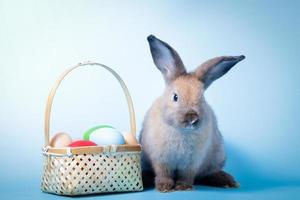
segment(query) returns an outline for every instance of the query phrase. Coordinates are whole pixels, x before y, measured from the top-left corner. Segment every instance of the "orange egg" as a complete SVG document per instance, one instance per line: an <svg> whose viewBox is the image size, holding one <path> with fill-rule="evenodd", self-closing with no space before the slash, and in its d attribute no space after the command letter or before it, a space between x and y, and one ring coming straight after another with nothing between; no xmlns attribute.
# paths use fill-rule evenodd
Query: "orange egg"
<svg viewBox="0 0 300 200"><path fill-rule="evenodd" d="M123 133L126 144L134 145L138 144L138 142L136 138L130 133Z"/></svg>

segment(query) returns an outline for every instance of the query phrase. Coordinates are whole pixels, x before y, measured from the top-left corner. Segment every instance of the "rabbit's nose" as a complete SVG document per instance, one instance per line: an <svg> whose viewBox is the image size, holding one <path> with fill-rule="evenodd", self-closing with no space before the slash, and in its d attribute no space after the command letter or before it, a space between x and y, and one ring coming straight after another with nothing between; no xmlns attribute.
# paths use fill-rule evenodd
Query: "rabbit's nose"
<svg viewBox="0 0 300 200"><path fill-rule="evenodd" d="M185 118L185 122L190 125L193 125L194 126L198 124L199 120L199 115L195 112L188 112L187 114L186 112Z"/></svg>

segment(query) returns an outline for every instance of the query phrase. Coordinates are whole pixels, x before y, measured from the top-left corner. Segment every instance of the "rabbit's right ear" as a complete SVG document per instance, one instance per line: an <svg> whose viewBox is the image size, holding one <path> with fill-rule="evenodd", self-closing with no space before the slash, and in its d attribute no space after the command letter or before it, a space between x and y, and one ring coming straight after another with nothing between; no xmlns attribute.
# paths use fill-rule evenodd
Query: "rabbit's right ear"
<svg viewBox="0 0 300 200"><path fill-rule="evenodd" d="M226 56L216 57L205 62L196 69L195 73L199 80L204 83L204 87L206 90L211 83L225 74L235 65L239 62L246 58L243 54L239 56Z"/></svg>
<svg viewBox="0 0 300 200"><path fill-rule="evenodd" d="M181 59L178 54L171 46L164 42L158 39L155 36L151 35L147 37L149 43L152 56L154 62L157 67L162 73L164 76L166 83L168 83L177 78L177 77L186 73L186 70Z"/></svg>

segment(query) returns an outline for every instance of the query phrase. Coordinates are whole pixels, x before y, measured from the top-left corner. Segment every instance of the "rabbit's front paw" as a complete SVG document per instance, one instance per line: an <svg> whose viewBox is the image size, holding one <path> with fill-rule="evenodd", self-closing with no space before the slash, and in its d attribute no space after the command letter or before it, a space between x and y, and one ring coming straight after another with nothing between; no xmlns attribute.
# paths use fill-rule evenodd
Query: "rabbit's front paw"
<svg viewBox="0 0 300 200"><path fill-rule="evenodd" d="M175 190L188 191L193 190L193 185L191 184L181 182L177 182L175 188Z"/></svg>
<svg viewBox="0 0 300 200"><path fill-rule="evenodd" d="M156 189L161 192L172 192L173 190L174 185L174 181L170 178L160 178L156 177L155 184Z"/></svg>

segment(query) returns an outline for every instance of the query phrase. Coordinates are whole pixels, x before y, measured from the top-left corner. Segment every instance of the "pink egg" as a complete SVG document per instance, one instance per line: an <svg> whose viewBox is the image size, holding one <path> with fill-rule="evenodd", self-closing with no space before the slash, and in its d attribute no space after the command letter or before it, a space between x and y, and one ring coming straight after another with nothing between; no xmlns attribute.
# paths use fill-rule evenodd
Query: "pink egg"
<svg viewBox="0 0 300 200"><path fill-rule="evenodd" d="M91 141L83 140L79 140L75 141L68 145L70 147L77 147L92 146L97 146L97 144Z"/></svg>
<svg viewBox="0 0 300 200"><path fill-rule="evenodd" d="M52 147L55 147L60 148L67 147L71 142L72 144L72 138L66 133L61 132L56 134L55 134L50 141L49 145Z"/></svg>

